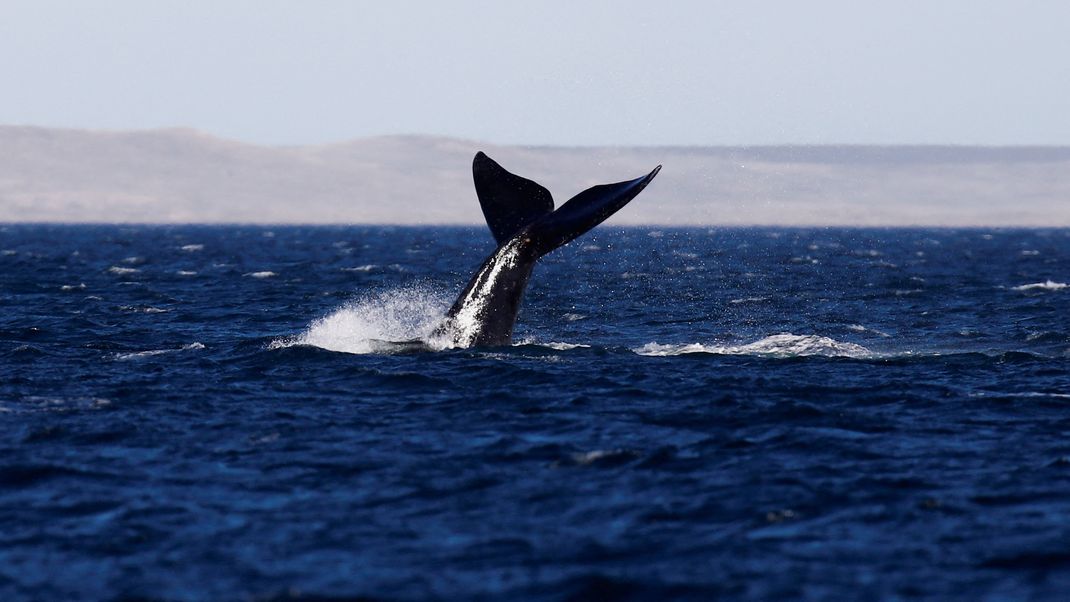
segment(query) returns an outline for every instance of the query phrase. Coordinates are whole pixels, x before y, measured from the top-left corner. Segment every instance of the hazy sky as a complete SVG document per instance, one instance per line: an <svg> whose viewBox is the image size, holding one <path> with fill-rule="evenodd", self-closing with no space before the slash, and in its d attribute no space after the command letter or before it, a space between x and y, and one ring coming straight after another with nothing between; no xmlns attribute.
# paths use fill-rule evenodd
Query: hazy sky
<svg viewBox="0 0 1070 602"><path fill-rule="evenodd" d="M1070 1L803 1L659 2L443 1L439 2L327 1L0 0L0 123L118 129L188 126L246 141L279 144L327 142L378 134L417 133L449 135L500 143L551 144L699 144L868 143L1070 144Z"/></svg>

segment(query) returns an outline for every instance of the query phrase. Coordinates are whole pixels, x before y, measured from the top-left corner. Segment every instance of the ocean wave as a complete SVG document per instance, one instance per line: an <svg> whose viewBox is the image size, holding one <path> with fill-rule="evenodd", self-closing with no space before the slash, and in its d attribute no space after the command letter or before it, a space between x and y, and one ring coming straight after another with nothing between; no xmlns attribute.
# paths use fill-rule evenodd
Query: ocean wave
<svg viewBox="0 0 1070 602"><path fill-rule="evenodd" d="M1070 399L1070 393L1038 391L1012 392L980 391L976 391L968 394L969 397L983 398L990 397L1006 397L1029 398L1052 399Z"/></svg>
<svg viewBox="0 0 1070 602"><path fill-rule="evenodd" d="M97 397L61 397L39 396L29 396L16 400L0 401L0 413L25 414L52 412L68 412L82 410L99 410L110 406L112 402L108 399Z"/></svg>
<svg viewBox="0 0 1070 602"><path fill-rule="evenodd" d="M388 271L397 272L405 272L406 268L400 264L395 263L393 264L384 265L374 264L366 264L358 266L341 268L342 271L349 272L358 272L362 273L377 272L384 272Z"/></svg>
<svg viewBox="0 0 1070 602"><path fill-rule="evenodd" d="M550 341L552 342L542 342L530 339L525 339L513 343L513 346L534 346L543 347L559 351L564 351L581 348L590 348L592 345L584 344Z"/></svg>
<svg viewBox="0 0 1070 602"><path fill-rule="evenodd" d="M342 268L342 271L357 272L369 272L375 270L380 266L373 264L366 264L359 266Z"/></svg>
<svg viewBox="0 0 1070 602"><path fill-rule="evenodd" d="M147 313L151 314L156 313L166 313L172 311L164 308L159 308L151 306L120 305L118 308L120 311L132 313Z"/></svg>
<svg viewBox="0 0 1070 602"><path fill-rule="evenodd" d="M597 449L585 452L574 453L551 464L551 468L560 468L572 466L582 467L591 466L602 466L606 467L624 464L641 458L642 454L633 450L621 448L613 449Z"/></svg>
<svg viewBox="0 0 1070 602"><path fill-rule="evenodd" d="M113 355L113 359L117 361L123 361L155 356L183 351L200 350L206 348L201 342L195 342L178 348L150 350L135 352L121 353Z"/></svg>
<svg viewBox="0 0 1070 602"><path fill-rule="evenodd" d="M729 300L729 304L736 305L747 303L758 303L768 301L771 297L763 296L751 296L747 297L737 298Z"/></svg>
<svg viewBox="0 0 1070 602"><path fill-rule="evenodd" d="M863 346L847 342L842 342L826 337L815 335L797 335L789 333L784 333L766 337L755 342L742 345L709 345L698 343L670 345L653 342L634 349L635 354L649 356L673 356L691 354L748 355L785 358L807 356L843 357L859 359L866 359L876 357L875 353Z"/></svg>
<svg viewBox="0 0 1070 602"><path fill-rule="evenodd" d="M1049 290L1051 291L1065 289L1070 285L1060 282L1056 282L1049 279L1044 282L1032 283L1013 287L1012 290L1019 291L1042 290Z"/></svg>
<svg viewBox="0 0 1070 602"><path fill-rule="evenodd" d="M848 329L857 332L871 333L888 339L891 335L887 334L887 333L880 330L869 328L865 326L858 324L852 324L847 326Z"/></svg>

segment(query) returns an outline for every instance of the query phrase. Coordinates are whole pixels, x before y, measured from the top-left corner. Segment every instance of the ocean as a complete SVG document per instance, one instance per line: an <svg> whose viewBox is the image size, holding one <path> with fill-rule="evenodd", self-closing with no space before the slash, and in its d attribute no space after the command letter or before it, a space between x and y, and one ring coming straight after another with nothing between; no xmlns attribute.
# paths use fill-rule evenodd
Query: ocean
<svg viewBox="0 0 1070 602"><path fill-rule="evenodd" d="M429 334L494 244L486 228L0 225L0 600L661 600L1066 600L1070 587L1070 229L617 228L608 223L544 258L536 268L510 347L430 350L389 344Z"/></svg>

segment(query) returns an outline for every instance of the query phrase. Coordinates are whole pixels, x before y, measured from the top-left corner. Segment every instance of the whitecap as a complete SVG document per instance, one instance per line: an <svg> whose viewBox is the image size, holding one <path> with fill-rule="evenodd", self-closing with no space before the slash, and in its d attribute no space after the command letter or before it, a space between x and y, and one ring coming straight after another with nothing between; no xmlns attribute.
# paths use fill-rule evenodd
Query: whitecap
<svg viewBox="0 0 1070 602"><path fill-rule="evenodd" d="M81 283L77 285L63 285L60 287L62 291L83 290L87 287L84 283Z"/></svg>
<svg viewBox="0 0 1070 602"><path fill-rule="evenodd" d="M852 255L859 257L878 257L882 256L881 251L874 249L858 249L851 252Z"/></svg>
<svg viewBox="0 0 1070 602"><path fill-rule="evenodd" d="M134 268L130 268L115 266L113 266L108 269L108 272L113 274L120 275L127 275L137 273L141 270Z"/></svg>
<svg viewBox="0 0 1070 602"><path fill-rule="evenodd" d="M550 342L546 343L541 343L541 345L556 350L562 351L583 348L590 348L590 345L584 344L561 342Z"/></svg>
<svg viewBox="0 0 1070 602"><path fill-rule="evenodd" d="M180 247L181 250L187 252L194 252L201 251L205 248L203 244L188 244Z"/></svg>
<svg viewBox="0 0 1070 602"><path fill-rule="evenodd" d="M190 276L197 275L197 272L195 271L182 270L178 270L176 275L185 276Z"/></svg>
<svg viewBox="0 0 1070 602"><path fill-rule="evenodd" d="M731 353L731 348L722 346L709 346L697 343L677 345L667 344L660 344L652 342L631 350L639 355L652 356L669 356L682 355L692 353L702 353L725 354Z"/></svg>
<svg viewBox="0 0 1070 602"><path fill-rule="evenodd" d="M268 349L277 349L300 345L309 345L332 351L357 354L389 352L397 347L390 342L423 341L436 348L449 347L445 342L428 341L434 329L443 321L449 300L443 295L424 286L415 285L369 295L347 304L324 317L313 321L305 331L298 335L276 340L269 344Z"/></svg>
<svg viewBox="0 0 1070 602"><path fill-rule="evenodd" d="M183 346L179 348L167 349L149 350L137 352L119 353L114 355L113 359L117 361L122 361L143 358L183 351L200 350L206 348L201 342L195 342Z"/></svg>
<svg viewBox="0 0 1070 602"><path fill-rule="evenodd" d="M118 361L122 361L171 353L177 350L172 349L164 349L162 350L150 350L138 352L120 353L115 355L114 359Z"/></svg>
<svg viewBox="0 0 1070 602"><path fill-rule="evenodd" d="M748 297L733 299L729 301L729 303L735 305L747 303L754 303L763 302L769 300L769 297L763 296L751 296L753 297Z"/></svg>
<svg viewBox="0 0 1070 602"><path fill-rule="evenodd" d="M573 454L570 457L571 463L578 466L588 466L601 461L615 462L619 461L624 462L636 459L640 457L639 453L631 450L620 448L614 449L599 449ZM563 462L557 462L554 466L561 466Z"/></svg>
<svg viewBox="0 0 1070 602"><path fill-rule="evenodd" d="M166 313L170 311L169 309L159 308L151 306L135 306L123 305L118 308L125 312L143 313L153 314L154 313Z"/></svg>
<svg viewBox="0 0 1070 602"><path fill-rule="evenodd" d="M758 341L742 345L709 345L697 343L670 345L663 345L655 342L649 343L633 350L636 354L650 356L671 356L701 353L724 355L749 355L775 357L823 356L830 357L844 357L860 359L876 357L874 353L865 347L857 344L839 341L826 337L815 335L797 335L789 333L784 333L766 337Z"/></svg>
<svg viewBox="0 0 1070 602"><path fill-rule="evenodd" d="M564 320L572 322L573 321L577 321L581 320L586 319L587 316L582 314L576 313L567 313L562 316Z"/></svg>
<svg viewBox="0 0 1070 602"><path fill-rule="evenodd" d="M1017 395L1027 397L1053 398L1058 399L1070 399L1070 393L1044 392L1026 392Z"/></svg>
<svg viewBox="0 0 1070 602"><path fill-rule="evenodd" d="M111 405L111 400L105 398L89 397L71 397L67 398L39 396L29 396L16 401L0 401L0 413L26 414L50 412L68 412L82 410L100 410Z"/></svg>
<svg viewBox="0 0 1070 602"><path fill-rule="evenodd" d="M252 272L244 274L244 276L261 279L266 278L273 277L277 276L277 273L270 271L260 271L256 272Z"/></svg>
<svg viewBox="0 0 1070 602"><path fill-rule="evenodd" d="M1044 282L1032 283L1013 287L1012 290L1018 291L1041 290L1059 290L1067 288L1069 285L1065 283L1056 282L1049 279Z"/></svg>
<svg viewBox="0 0 1070 602"><path fill-rule="evenodd" d="M852 324L847 326L848 329L857 332L867 332L875 334L882 337L890 337L891 335L879 330L868 328L862 325L858 324Z"/></svg>
<svg viewBox="0 0 1070 602"><path fill-rule="evenodd" d="M591 346L586 344L582 344L562 342L542 342L531 339L526 339L514 342L512 346L524 346L528 345L544 347L559 351L564 351L581 348L590 348Z"/></svg>
<svg viewBox="0 0 1070 602"><path fill-rule="evenodd" d="M353 272L369 272L378 268L380 266L373 264L360 265L362 266L350 267L342 268L342 271Z"/></svg>

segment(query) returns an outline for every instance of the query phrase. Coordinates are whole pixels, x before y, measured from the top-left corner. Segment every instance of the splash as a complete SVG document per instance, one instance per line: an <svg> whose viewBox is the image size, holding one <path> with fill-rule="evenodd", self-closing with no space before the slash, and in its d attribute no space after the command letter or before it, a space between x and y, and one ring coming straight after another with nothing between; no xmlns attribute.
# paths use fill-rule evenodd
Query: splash
<svg viewBox="0 0 1070 602"><path fill-rule="evenodd" d="M420 340L428 341L428 345L434 347L434 342L428 340L435 327L442 321L448 306L448 299L442 294L420 284L371 294L350 303L322 318L313 321L304 332L296 336L271 342L269 348L276 349L300 345L309 345L332 351L356 354L386 353L397 347L391 343Z"/></svg>
<svg viewBox="0 0 1070 602"><path fill-rule="evenodd" d="M704 345L699 343L680 345L665 345L650 343L633 350L636 354L651 356L672 356L699 353L725 355L750 355L782 358L808 356L843 357L862 359L877 357L875 353L858 344L837 341L833 339L816 335L797 335L789 333L783 333L763 338L755 342L743 345Z"/></svg>

